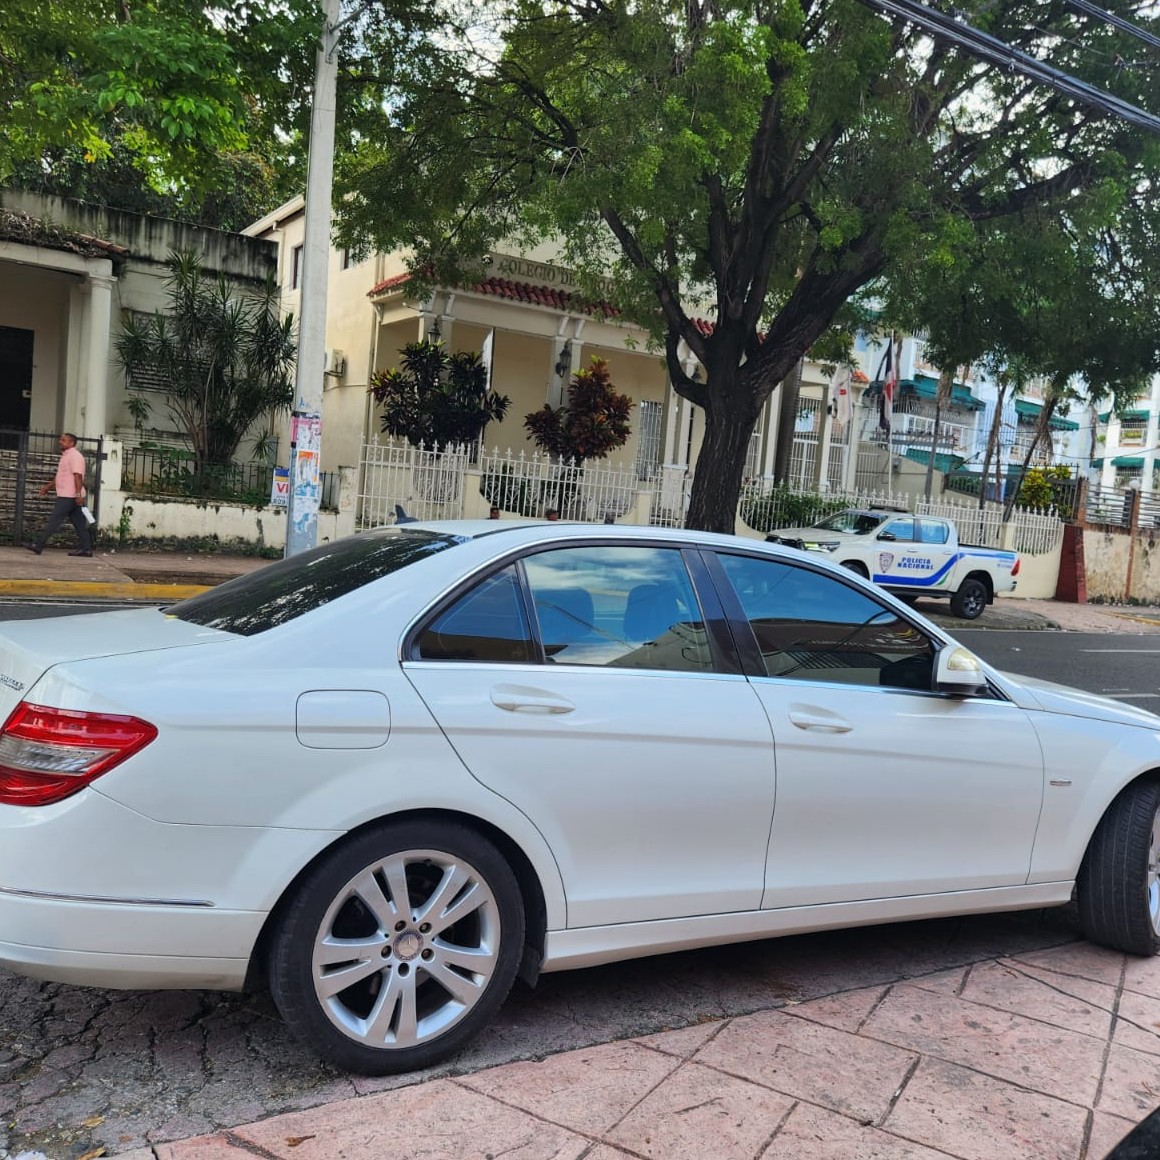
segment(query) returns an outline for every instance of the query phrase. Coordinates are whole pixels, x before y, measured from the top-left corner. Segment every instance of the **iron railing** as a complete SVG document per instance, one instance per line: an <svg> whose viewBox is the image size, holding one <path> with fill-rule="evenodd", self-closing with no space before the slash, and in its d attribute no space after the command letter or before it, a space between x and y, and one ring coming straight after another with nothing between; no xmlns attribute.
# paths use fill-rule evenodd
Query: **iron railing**
<svg viewBox="0 0 1160 1160"><path fill-rule="evenodd" d="M122 461L122 490L135 494L178 497L234 503L244 506L264 507L270 505L275 466L262 462L236 463L214 467L198 472L195 468L192 452L182 448L141 446L124 449ZM321 473L321 510L337 510L339 481L338 473Z"/></svg>

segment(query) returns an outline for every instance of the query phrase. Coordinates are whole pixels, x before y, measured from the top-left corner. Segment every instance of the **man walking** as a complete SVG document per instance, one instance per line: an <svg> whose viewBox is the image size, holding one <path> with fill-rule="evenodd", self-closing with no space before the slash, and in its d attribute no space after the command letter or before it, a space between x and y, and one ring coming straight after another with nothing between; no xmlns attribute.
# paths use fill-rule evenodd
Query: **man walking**
<svg viewBox="0 0 1160 1160"><path fill-rule="evenodd" d="M44 485L40 492L42 497L55 487L57 499L47 525L33 545L27 545L28 549L38 555L42 552L46 542L59 528L66 518L72 523L80 544L78 549L68 554L72 556L89 557L93 556L89 526L82 509L85 493L84 485L85 465L84 457L77 448L75 435L65 432L59 438L61 454L54 480Z"/></svg>

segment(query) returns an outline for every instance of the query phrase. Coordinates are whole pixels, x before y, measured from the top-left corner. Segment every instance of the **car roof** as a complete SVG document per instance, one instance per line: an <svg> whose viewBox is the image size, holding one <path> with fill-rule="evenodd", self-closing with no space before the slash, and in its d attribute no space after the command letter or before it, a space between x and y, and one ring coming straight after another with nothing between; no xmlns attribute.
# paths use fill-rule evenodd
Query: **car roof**
<svg viewBox="0 0 1160 1160"><path fill-rule="evenodd" d="M763 544L763 539L675 528L627 524L596 524L579 521L532 519L460 519L456 520L409 520L401 525L387 525L404 531L413 530L433 532L474 540L492 536L509 536L514 539L533 541L548 530L561 538L624 539L643 541L673 541L737 546L739 540L750 545Z"/></svg>

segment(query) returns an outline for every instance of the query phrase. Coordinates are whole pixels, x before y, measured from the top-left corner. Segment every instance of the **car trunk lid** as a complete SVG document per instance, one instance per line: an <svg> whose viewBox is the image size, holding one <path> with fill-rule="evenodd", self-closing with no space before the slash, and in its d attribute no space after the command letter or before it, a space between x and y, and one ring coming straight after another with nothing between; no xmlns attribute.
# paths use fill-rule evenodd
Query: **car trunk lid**
<svg viewBox="0 0 1160 1160"><path fill-rule="evenodd" d="M7 719L11 712L50 668L62 662L236 640L232 634L182 621L155 608L103 613L82 614L22 621L9 621L0 626L0 723Z"/></svg>

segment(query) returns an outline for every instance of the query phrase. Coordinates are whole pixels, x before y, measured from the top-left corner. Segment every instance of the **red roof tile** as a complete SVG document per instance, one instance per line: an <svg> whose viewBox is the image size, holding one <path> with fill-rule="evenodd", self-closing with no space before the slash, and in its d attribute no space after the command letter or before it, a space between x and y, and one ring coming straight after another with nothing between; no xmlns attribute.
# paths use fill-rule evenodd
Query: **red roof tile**
<svg viewBox="0 0 1160 1160"><path fill-rule="evenodd" d="M853 382L863 384L868 384L870 380L866 374L860 370L854 370L851 377Z"/></svg>
<svg viewBox="0 0 1160 1160"><path fill-rule="evenodd" d="M620 316L621 311L608 302L589 303L570 292L524 282L517 282L497 277L490 277L463 288L467 291L532 305L538 305L561 311L575 311L612 317ZM375 285L368 294L372 296L393 290L409 281L411 274L400 274L384 280Z"/></svg>
<svg viewBox="0 0 1160 1160"><path fill-rule="evenodd" d="M371 288L368 296L373 296L401 286L410 280L411 275L408 273L404 273L387 278L381 281Z"/></svg>

